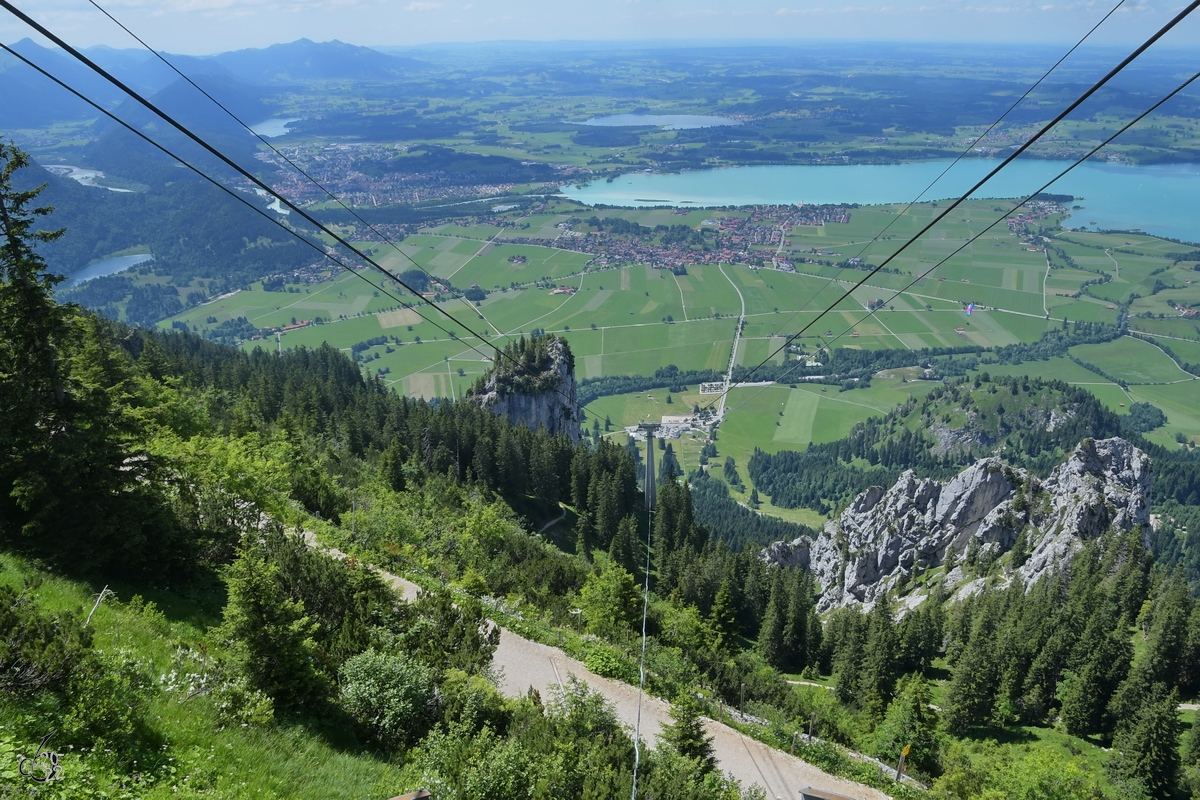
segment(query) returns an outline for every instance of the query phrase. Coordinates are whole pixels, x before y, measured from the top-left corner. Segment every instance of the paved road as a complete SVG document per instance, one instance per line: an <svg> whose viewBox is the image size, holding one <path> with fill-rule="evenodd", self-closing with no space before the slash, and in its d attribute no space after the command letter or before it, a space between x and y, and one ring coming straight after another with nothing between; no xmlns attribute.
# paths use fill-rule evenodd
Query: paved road
<svg viewBox="0 0 1200 800"><path fill-rule="evenodd" d="M808 763L762 744L717 721L706 719L705 726L714 739L714 751L721 770L740 781L746 787L757 783L765 789L768 798L798 799L800 789L809 786L837 793L853 800L887 800L887 795L877 790L827 773ZM584 665L556 648L526 639L502 627L501 638L494 656L494 665L501 676L500 689L508 697L524 696L530 686L537 689L544 699L549 697L552 685L561 685L573 674L614 704L617 717L632 730L636 726L638 690L634 687L593 674ZM641 721L642 737L652 748L662 725L670 722L668 702L646 694L642 701ZM419 590L417 585L389 573L380 573L406 600L414 600ZM344 559L344 554L334 548L322 548L331 555ZM311 546L316 546L313 535L304 533Z"/></svg>

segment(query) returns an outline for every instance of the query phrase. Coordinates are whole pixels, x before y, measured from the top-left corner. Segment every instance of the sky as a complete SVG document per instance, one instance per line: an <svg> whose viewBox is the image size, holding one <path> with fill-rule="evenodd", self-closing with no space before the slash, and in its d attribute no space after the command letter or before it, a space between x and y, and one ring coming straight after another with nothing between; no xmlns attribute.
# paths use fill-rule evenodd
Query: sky
<svg viewBox="0 0 1200 800"><path fill-rule="evenodd" d="M441 0L97 0L105 9L156 49L182 54L202 55L310 38L315 41L337 40L364 46L409 46L435 43L516 40L541 41L572 40L702 39L1014 42L1074 42L1117 2L1042 2L1038 0L770 0ZM87 0L10 0L16 6L76 46L135 47L139 46ZM1186 6L1177 0L1127 0L1093 40L1117 43L1138 43ZM1200 12L1194 13L1163 45L1200 46ZM0 40L11 43L27 36L43 42L10 13L0 8Z"/></svg>

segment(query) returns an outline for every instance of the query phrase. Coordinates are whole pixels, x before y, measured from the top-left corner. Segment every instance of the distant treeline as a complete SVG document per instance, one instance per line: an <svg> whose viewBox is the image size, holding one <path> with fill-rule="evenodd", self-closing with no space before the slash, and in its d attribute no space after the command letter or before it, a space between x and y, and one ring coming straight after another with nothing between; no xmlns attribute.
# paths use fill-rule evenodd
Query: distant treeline
<svg viewBox="0 0 1200 800"><path fill-rule="evenodd" d="M817 532L808 526L786 521L777 517L758 513L740 504L730 496L727 484L709 476L708 472L700 470L688 476L688 481L691 487L693 508L697 522L715 532L719 532L720 537L733 551L739 551L748 546L763 546L776 541L791 541L801 537L814 537Z"/></svg>
<svg viewBox="0 0 1200 800"><path fill-rule="evenodd" d="M681 370L674 364L657 369L654 376L618 375L584 379L578 383L577 396L579 404L585 406L601 397L613 395L662 389L678 393L683 391L686 386L703 382L723 381L724 375L712 370Z"/></svg>

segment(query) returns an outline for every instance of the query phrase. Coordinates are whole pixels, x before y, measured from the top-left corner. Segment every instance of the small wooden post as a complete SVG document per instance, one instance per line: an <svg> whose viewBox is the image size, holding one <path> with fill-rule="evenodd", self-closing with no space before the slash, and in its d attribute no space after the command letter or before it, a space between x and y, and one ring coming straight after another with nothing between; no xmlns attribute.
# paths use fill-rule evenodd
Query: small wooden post
<svg viewBox="0 0 1200 800"><path fill-rule="evenodd" d="M905 760L911 749L911 743L910 745L906 745L902 751L900 758L897 765L895 780L900 783L901 778L901 774Z"/></svg>

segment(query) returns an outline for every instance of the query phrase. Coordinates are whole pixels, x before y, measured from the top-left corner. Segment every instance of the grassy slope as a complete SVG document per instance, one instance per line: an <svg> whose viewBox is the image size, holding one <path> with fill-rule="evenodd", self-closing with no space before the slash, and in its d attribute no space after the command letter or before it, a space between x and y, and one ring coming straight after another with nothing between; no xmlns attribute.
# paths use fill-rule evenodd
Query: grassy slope
<svg viewBox="0 0 1200 800"><path fill-rule="evenodd" d="M175 653L181 648L192 650L202 643L211 644L208 628L218 622L223 596L218 592L197 596L182 595L166 588L147 594L144 605L135 601L132 588L114 585L117 597L103 602L92 619L95 649L126 654L152 682L146 717L166 747L156 767L174 771L172 784L136 785L131 796L146 798L190 796L189 787L210 790L213 797L322 798L386 798L408 789L393 782L398 769L384 760L347 752L343 745L307 728L283 725L264 728L220 726L212 699L203 695L185 701L186 693L166 690L162 679L179 666ZM32 580L31 599L46 610L71 612L90 608L102 587L50 574L10 554L0 554L0 583L19 589ZM72 753L62 762L67 781L81 780L90 769ZM0 717L12 722L18 713L11 701L0 694ZM39 731L23 731L17 742L30 751L36 749Z"/></svg>

